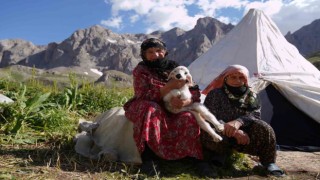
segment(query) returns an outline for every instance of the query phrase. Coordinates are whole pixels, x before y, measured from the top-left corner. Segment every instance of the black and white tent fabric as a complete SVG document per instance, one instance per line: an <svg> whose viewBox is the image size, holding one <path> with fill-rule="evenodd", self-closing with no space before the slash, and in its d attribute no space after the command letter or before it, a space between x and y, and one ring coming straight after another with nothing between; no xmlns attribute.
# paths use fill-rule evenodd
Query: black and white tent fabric
<svg viewBox="0 0 320 180"><path fill-rule="evenodd" d="M302 56L294 46L287 41L273 21L260 10L251 9L233 30L206 52L189 65L190 72L193 76L193 80L203 89L229 65L234 64L239 64L248 68L250 72L250 85L255 91L259 93L262 100L262 118L274 128L277 138L277 142L280 147L301 150L320 150L320 71Z"/></svg>

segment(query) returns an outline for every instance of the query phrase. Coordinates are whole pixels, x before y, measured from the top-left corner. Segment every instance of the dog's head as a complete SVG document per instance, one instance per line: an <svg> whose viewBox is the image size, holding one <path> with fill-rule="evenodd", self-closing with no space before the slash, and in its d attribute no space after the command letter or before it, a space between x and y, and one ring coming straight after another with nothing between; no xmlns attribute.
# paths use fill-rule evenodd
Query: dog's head
<svg viewBox="0 0 320 180"><path fill-rule="evenodd" d="M179 66L177 67L171 71L169 75L169 79L172 79L185 80L188 85L191 86L193 85L192 78L192 77L187 67L183 66Z"/></svg>

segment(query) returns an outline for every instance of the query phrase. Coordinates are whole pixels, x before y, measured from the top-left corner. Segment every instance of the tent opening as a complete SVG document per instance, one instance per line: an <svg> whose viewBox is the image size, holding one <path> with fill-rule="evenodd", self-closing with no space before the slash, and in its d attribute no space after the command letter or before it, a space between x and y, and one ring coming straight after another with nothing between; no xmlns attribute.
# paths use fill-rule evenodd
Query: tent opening
<svg viewBox="0 0 320 180"><path fill-rule="evenodd" d="M282 150L288 150L311 151L320 151L320 124L318 123L303 112L297 108L286 99L273 85L269 85L268 87L259 94L261 99L262 108L261 111L262 115L262 119L268 123L272 126L275 132L277 140L278 147Z"/></svg>

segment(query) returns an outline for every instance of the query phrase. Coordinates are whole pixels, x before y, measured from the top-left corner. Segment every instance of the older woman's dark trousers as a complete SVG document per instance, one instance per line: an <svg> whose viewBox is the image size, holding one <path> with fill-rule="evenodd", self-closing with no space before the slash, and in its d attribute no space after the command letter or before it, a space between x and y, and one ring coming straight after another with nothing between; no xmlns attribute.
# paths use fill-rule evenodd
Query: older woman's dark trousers
<svg viewBox="0 0 320 180"><path fill-rule="evenodd" d="M202 142L204 147L212 152L204 157L208 158L216 156L223 156L232 149L234 149L240 152L256 156L258 156L262 164L270 163L274 163L276 158L276 139L275 134L271 126L265 122L261 120L256 120L246 127L239 128L248 134L250 138L250 143L247 145L238 145L235 138L229 138L223 135L223 141L216 143L212 139L206 132L202 131L203 135L201 137Z"/></svg>

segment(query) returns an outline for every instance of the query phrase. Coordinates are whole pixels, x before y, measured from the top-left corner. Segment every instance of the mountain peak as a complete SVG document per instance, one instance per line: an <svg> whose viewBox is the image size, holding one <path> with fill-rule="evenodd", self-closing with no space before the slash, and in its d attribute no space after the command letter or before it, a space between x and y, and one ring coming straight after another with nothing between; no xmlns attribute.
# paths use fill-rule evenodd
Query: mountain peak
<svg viewBox="0 0 320 180"><path fill-rule="evenodd" d="M319 51L320 47L320 35L319 37L320 31L320 19L316 19L318 20L315 20L309 24L302 27L300 29L293 33L287 34L285 36L287 40L298 48L300 53L306 57L308 57L314 53Z"/></svg>

